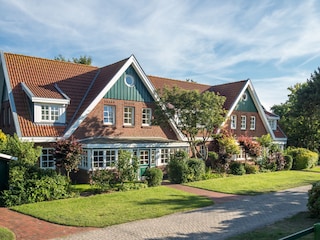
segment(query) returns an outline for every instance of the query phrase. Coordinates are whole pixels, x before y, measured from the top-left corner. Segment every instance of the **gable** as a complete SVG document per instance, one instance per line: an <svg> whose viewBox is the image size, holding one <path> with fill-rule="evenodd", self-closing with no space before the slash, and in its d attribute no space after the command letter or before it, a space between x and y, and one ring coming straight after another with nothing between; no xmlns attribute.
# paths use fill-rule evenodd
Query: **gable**
<svg viewBox="0 0 320 240"><path fill-rule="evenodd" d="M131 64L127 69L120 77L107 93L105 94L104 98L112 99L125 100L133 101L148 102L154 102L153 98L149 92L141 79ZM127 76L132 76L133 78L132 86L130 86L125 82Z"/></svg>
<svg viewBox="0 0 320 240"><path fill-rule="evenodd" d="M242 96L240 101L238 103L235 109L235 110L245 112L258 112L258 111L256 107L252 97L249 91L247 89Z"/></svg>

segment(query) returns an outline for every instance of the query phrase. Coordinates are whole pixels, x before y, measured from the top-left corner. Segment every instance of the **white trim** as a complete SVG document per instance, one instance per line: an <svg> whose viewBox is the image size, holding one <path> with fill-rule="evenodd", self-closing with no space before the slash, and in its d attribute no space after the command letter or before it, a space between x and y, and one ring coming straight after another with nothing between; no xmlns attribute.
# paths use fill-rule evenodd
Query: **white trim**
<svg viewBox="0 0 320 240"><path fill-rule="evenodd" d="M14 161L18 160L18 158L10 155L0 153L0 158L2 158L10 160L16 160Z"/></svg>
<svg viewBox="0 0 320 240"><path fill-rule="evenodd" d="M1 57L2 67L4 75L4 79L6 84L8 95L12 115L16 133L18 137L20 137L22 136L20 127L17 114L14 98L10 82L5 60L4 53L2 50L0 53Z"/></svg>
<svg viewBox="0 0 320 240"><path fill-rule="evenodd" d="M65 138L59 137L22 137L18 138L22 141L24 141L38 143L46 143L55 142L59 140L64 139Z"/></svg>
<svg viewBox="0 0 320 240"><path fill-rule="evenodd" d="M41 103L58 104L64 104L69 105L70 103L70 98L69 98L65 95L67 98L68 99L63 99L49 98L35 97L31 90L30 90L24 82L21 82L21 84L22 88L32 102L37 103ZM60 89L59 87L58 89Z"/></svg>
<svg viewBox="0 0 320 240"><path fill-rule="evenodd" d="M177 148L181 147L181 148L185 147L189 147L189 144L184 142L180 143L135 143L127 144L123 143L113 144L115 143L109 144L84 144L83 143L82 148L87 149L118 149L137 148Z"/></svg>

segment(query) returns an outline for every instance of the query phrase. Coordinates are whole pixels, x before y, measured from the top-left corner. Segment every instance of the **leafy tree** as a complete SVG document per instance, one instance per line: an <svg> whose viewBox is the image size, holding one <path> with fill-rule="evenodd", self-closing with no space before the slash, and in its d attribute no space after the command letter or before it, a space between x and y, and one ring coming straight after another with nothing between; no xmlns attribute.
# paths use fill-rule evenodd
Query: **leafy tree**
<svg viewBox="0 0 320 240"><path fill-rule="evenodd" d="M72 58L72 62L86 65L91 65L92 63L92 58L89 56L83 55L85 56L81 56L78 58ZM70 59L66 59L63 55L59 54L58 56L54 57L54 61L55 60L66 62L71 62L71 60Z"/></svg>
<svg viewBox="0 0 320 240"><path fill-rule="evenodd" d="M120 150L119 153L118 160L115 164L115 166L117 170L119 181L122 185L125 181L133 181L137 179L137 174L139 167L138 161L136 157L132 157L132 153L128 151Z"/></svg>
<svg viewBox="0 0 320 240"><path fill-rule="evenodd" d="M59 140L55 143L53 144L54 150L53 154L55 158L57 168L58 167L63 168L66 172L67 177L70 181L70 172L73 171L77 171L81 160L81 156L83 152L82 145L77 141L73 138L69 139L65 139Z"/></svg>
<svg viewBox="0 0 320 240"><path fill-rule="evenodd" d="M320 150L320 106L320 69L319 69L313 73L306 83L301 84L297 84L293 87L289 88L290 93L289 98L284 104L272 106L272 110L281 117L280 123L284 130L288 136L288 145L291 146L301 147L318 151Z"/></svg>
<svg viewBox="0 0 320 240"><path fill-rule="evenodd" d="M254 141L251 137L245 136L239 136L238 139L239 144L243 147L246 154L245 159L248 153L249 156L256 157L261 155L261 148L260 144L256 141Z"/></svg>
<svg viewBox="0 0 320 240"><path fill-rule="evenodd" d="M6 134L3 133L1 129L0 130L0 152L4 150L6 146L7 141L7 137Z"/></svg>
<svg viewBox="0 0 320 240"><path fill-rule="evenodd" d="M158 106L155 112L156 117L154 122L158 124L172 122L182 134L186 137L194 158L200 155L205 161L208 157L208 150L206 144L214 132L214 131L218 129L224 120L226 111L223 107L225 101L225 97L219 95L209 91L202 93L196 90L186 90L176 87L170 88L164 87L160 94L161 96L158 102ZM206 155L203 156L197 149L198 144L203 145ZM201 136L201 140L198 140L198 136Z"/></svg>

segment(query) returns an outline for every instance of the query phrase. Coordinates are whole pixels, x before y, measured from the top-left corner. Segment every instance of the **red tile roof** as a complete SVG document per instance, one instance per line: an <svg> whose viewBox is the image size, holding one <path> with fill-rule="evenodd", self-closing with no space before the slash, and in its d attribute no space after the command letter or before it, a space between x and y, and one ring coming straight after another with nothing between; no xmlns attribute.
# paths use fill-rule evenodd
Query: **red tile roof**
<svg viewBox="0 0 320 240"><path fill-rule="evenodd" d="M71 99L70 104L67 108L67 122L69 125L75 114L79 115L81 111L87 107L91 102L94 97L108 82L113 74L124 64L124 60L101 69L92 66L52 60L9 53L4 54L7 69L12 89L22 136L25 137L55 137L62 136L67 126L37 124L32 122L32 117L27 104L27 97L21 87L21 82L25 83L35 96L39 97L54 98L62 99L63 97L54 86L56 82L59 88ZM98 78L93 82L99 70L100 71Z"/></svg>

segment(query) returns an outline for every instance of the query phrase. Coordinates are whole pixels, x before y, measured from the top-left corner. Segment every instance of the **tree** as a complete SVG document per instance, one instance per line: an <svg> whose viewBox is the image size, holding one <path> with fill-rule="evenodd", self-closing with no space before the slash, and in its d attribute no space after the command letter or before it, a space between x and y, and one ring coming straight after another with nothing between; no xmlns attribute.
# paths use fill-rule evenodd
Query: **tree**
<svg viewBox="0 0 320 240"><path fill-rule="evenodd" d="M89 56L83 55L85 56L81 56L78 58L72 58L72 62L86 65L91 65L92 63L92 58ZM60 54L58 56L54 57L54 60L66 62L71 62L70 59L66 59L65 57Z"/></svg>
<svg viewBox="0 0 320 240"><path fill-rule="evenodd" d="M73 171L77 171L78 169L78 165L80 164L81 158L83 151L81 143L80 143L73 138L69 139L65 139L59 140L55 143L53 145L54 149L53 154L55 158L57 168L58 167L59 167L63 168L66 172L67 177L70 181L70 172Z"/></svg>
<svg viewBox="0 0 320 240"><path fill-rule="evenodd" d="M155 115L156 117L154 122L159 124L170 121L174 124L179 131L186 137L191 149L193 157L197 157L199 154L205 161L208 156L208 150L206 144L211 137L215 130L219 128L225 118L226 110L222 107L225 101L225 97L219 95L209 91L202 93L196 90L184 90L177 87L169 88L165 87L161 92L161 97L157 103L157 107L155 111ZM196 149L200 143L205 148L204 155ZM201 141L197 136L200 136Z"/></svg>
<svg viewBox="0 0 320 240"><path fill-rule="evenodd" d="M281 126L288 136L288 145L291 146L301 147L309 149L313 151L320 151L320 77L320 70L318 67L318 71L314 71L309 80L305 83L295 85L294 87L288 88L290 92L289 99L284 104L272 106L272 110L281 117L280 122Z"/></svg>

